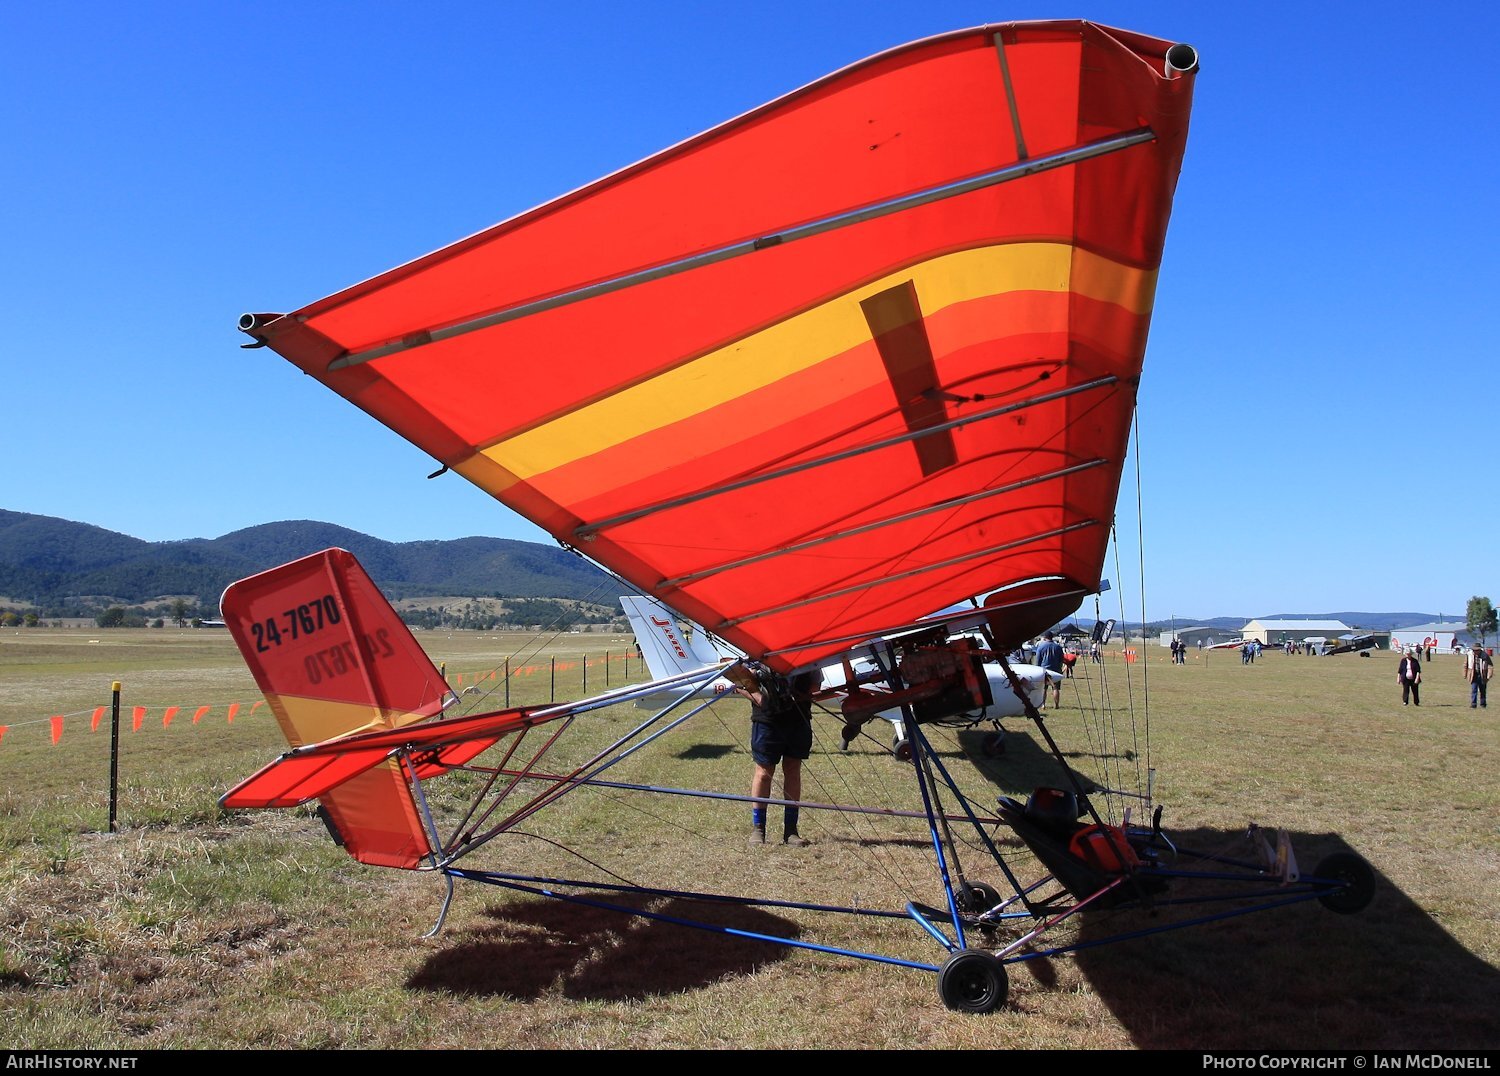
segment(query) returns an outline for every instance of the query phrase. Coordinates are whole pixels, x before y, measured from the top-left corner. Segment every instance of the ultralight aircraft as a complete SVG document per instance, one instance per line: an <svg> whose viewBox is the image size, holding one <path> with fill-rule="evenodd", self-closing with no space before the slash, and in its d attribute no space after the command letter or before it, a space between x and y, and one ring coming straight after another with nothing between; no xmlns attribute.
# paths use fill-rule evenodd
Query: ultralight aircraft
<svg viewBox="0 0 1500 1076"><path fill-rule="evenodd" d="M1302 874L1285 833L1249 840L1243 857L1189 850L1167 833L1152 792L1078 778L1016 677L1006 678L1059 768L1056 785L988 802L966 788L932 738L948 719L994 704L986 662L1007 670L1010 652L1099 592L1199 60L1193 47L1078 20L987 25L921 40L866 59L533 210L288 314L245 314L246 347L268 347L572 548L733 646L736 672L768 685L861 652L880 682L845 694L841 719L857 723L899 705L911 745L909 774L938 897L870 907L530 874L506 862L478 866L478 854L541 810L586 789L626 787L605 773L713 704L692 696L720 666L573 702L457 716L453 693L350 554L329 549L230 586L223 614L294 749L224 795L226 807L285 807L317 800L334 836L358 861L440 874L496 887L722 930L629 903L631 893L907 923L940 954L933 960L752 930L742 935L934 972L942 1001L958 1011L989 1012L1006 1001L1009 965L1083 947L1067 925L1144 908L1150 916L1110 937L1129 937L1306 900L1353 912L1370 901L1374 874L1359 856L1340 852ZM603 707L677 686L684 705L651 714L579 763L550 768L553 745ZM456 812L433 806L440 786L472 792ZM654 792L747 801L721 791L654 788ZM804 811L861 812L864 805L802 802Z"/></svg>
<svg viewBox="0 0 1500 1076"><path fill-rule="evenodd" d="M685 622L658 600L640 594L619 597L642 657L654 679L665 679L717 665L731 667L747 658L707 634L700 626ZM981 663L988 682L990 703L955 717L964 725L988 724L992 730L985 742L988 754L1002 753L1004 730L998 722L1005 717L1025 716L1027 699L1034 709L1045 706L1046 685L1062 679L1063 674L1013 660L1003 667L993 660ZM816 669L815 696L824 699L835 697L848 705L850 691L870 691L869 685L881 685L887 679L880 652L846 654L842 661ZM903 710L896 706L875 713L892 726L891 752L904 761L911 757ZM722 674L696 690L695 697L730 693L735 684ZM636 699L636 706L662 705L674 698L670 692ZM864 717L846 726L843 748L863 732ZM1014 690L1012 678L1022 686L1021 696ZM867 712L865 705L852 708Z"/></svg>

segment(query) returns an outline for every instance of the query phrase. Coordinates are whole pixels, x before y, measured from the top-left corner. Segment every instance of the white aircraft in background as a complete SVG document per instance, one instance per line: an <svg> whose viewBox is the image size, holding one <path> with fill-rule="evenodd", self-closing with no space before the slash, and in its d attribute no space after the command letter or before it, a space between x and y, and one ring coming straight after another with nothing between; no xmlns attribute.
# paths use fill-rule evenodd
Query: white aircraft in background
<svg viewBox="0 0 1500 1076"><path fill-rule="evenodd" d="M654 598L630 594L619 599L633 630L640 651L653 680L734 663L746 656L682 617ZM1026 708L1016 694L1003 668L996 661L982 663L992 703L964 715L963 720L973 722L1025 715ZM814 691L839 693L847 698L850 673L857 684L867 674L872 680L886 677L873 657L855 657L849 662L821 667L821 683ZM1062 680L1063 674L1049 672L1037 665L1013 662L1009 665L1035 709L1044 707L1048 682ZM891 750L898 758L908 758L910 749L900 706L877 711L872 715L891 723L893 732ZM724 676L693 689L695 698L732 694L735 684ZM680 698L680 693L637 699L637 706L659 706ZM857 724L846 725L843 745L846 749L858 731Z"/></svg>

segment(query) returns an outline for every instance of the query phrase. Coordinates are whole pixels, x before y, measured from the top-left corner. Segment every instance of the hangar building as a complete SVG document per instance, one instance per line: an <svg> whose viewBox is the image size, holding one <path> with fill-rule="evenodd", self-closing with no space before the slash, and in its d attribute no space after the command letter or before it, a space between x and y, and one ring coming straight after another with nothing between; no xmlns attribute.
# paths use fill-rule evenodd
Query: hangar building
<svg viewBox="0 0 1500 1076"><path fill-rule="evenodd" d="M1246 640L1255 639L1267 646L1275 646L1287 642L1301 643L1308 638L1336 639L1341 635L1351 633L1353 629L1341 621L1307 619L1303 620L1252 620L1243 627L1243 635Z"/></svg>

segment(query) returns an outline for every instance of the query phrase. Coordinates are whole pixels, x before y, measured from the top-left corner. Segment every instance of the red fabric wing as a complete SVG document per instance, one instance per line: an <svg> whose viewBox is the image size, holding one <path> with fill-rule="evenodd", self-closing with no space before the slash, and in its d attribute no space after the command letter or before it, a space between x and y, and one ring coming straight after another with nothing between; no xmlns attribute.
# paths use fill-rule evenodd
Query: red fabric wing
<svg viewBox="0 0 1500 1076"><path fill-rule="evenodd" d="M1170 43L1081 21L994 25L916 42L857 64L576 192L287 316L246 316L244 329L526 517L748 652L786 669L838 652L852 639L892 631L966 596L1019 587L1029 600L1097 589L1132 415L1170 206L1184 148L1194 75L1166 63Z"/></svg>

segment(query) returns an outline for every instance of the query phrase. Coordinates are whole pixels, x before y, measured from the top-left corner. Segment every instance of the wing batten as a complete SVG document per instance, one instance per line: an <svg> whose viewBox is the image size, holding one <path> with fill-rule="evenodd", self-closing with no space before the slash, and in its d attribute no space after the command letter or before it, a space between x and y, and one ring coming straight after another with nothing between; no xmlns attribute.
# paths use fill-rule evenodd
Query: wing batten
<svg viewBox="0 0 1500 1076"><path fill-rule="evenodd" d="M1078 521L1050 531L1042 532L945 560L905 570L889 578L897 581L910 579L979 558L992 557L1004 552L1098 525L1098 520L1088 519ZM716 632L730 630L757 618L771 616L836 598L876 590L872 584L861 583L829 590L795 601L750 612L736 619L723 621L709 629Z"/></svg>
<svg viewBox="0 0 1500 1076"><path fill-rule="evenodd" d="M1041 629L1059 622L1091 592L1090 588L1065 577L1029 580L993 595L994 602L960 612L925 616L914 620L889 620L874 629L873 636L893 636L922 627L944 624L957 632L983 625L1008 625L998 628L999 637L1034 638ZM870 641L872 634L861 632L812 636L793 646L765 655L781 659L792 668L805 663L803 656L845 650Z"/></svg>
<svg viewBox="0 0 1500 1076"><path fill-rule="evenodd" d="M824 535L788 546L706 568L659 582L658 589L665 592L686 584L725 571L792 554L860 535L869 531L910 521L917 518L1006 494L1108 464L1105 459L1094 459L989 489L950 499L897 515L887 517L852 528Z"/></svg>
<svg viewBox="0 0 1500 1076"><path fill-rule="evenodd" d="M954 197L1056 168L1079 163L1155 139L1149 127L1126 132L1015 165L872 206L863 207L820 220L654 266L450 324L417 329L387 343L333 359L326 369L333 372L557 309L733 259Z"/></svg>
<svg viewBox="0 0 1500 1076"><path fill-rule="evenodd" d="M572 538L578 541L588 541L605 530L655 514L696 504L709 498L733 493L885 449L940 435L965 426L1013 414L1018 411L1057 401L1076 394L1114 385L1118 380L1111 376L1001 406L904 433L776 470L728 482L655 504L645 505L625 513L578 526L572 532Z"/></svg>

